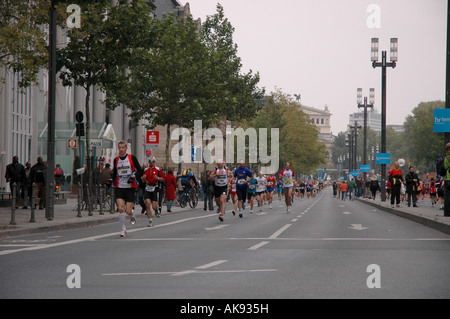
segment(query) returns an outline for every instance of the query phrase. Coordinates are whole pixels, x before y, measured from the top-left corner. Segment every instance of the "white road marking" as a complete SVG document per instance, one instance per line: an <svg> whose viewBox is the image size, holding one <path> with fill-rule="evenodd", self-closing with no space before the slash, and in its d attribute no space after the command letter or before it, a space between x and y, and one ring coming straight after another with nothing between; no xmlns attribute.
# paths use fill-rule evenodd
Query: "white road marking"
<svg viewBox="0 0 450 319"><path fill-rule="evenodd" d="M287 224L281 228L274 233L268 238L270 239L274 239L276 238L288 228L293 224Z"/></svg>
<svg viewBox="0 0 450 319"><path fill-rule="evenodd" d="M250 250L256 250L269 243L271 242L268 241L265 241L261 242L247 249Z"/></svg>
<svg viewBox="0 0 450 319"><path fill-rule="evenodd" d="M228 261L229 260L218 260L201 266L195 267L195 269L206 269L211 268L215 266L219 265Z"/></svg>
<svg viewBox="0 0 450 319"><path fill-rule="evenodd" d="M19 252L25 251L29 251L38 250L56 247L74 244L101 239L113 236L118 236L119 232L111 233L83 238L56 243L48 244L43 244L38 246L32 247L23 248L12 250L8 250L0 251L0 255L7 255ZM207 215L188 218L162 224L156 225L152 228L144 227L141 228L128 230L128 234L141 231L149 231L149 230L161 227L168 226L185 222L193 220L207 218L212 216L216 216L216 214L211 214ZM126 241L126 239L123 240Z"/></svg>
<svg viewBox="0 0 450 319"><path fill-rule="evenodd" d="M212 230L216 230L224 228L231 225L227 224L224 224L226 225L221 225L214 227L208 228L204 228L204 229L209 231Z"/></svg>

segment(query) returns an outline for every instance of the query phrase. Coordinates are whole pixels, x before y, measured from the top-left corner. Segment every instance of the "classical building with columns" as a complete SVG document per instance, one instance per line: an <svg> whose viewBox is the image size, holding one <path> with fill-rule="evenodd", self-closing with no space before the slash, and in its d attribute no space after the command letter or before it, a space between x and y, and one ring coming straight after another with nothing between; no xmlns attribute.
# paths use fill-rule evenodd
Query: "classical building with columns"
<svg viewBox="0 0 450 319"><path fill-rule="evenodd" d="M42 156L45 160L47 156L48 75L47 70L42 70L38 75L38 84L19 91L18 84L18 74L0 67L0 191L8 191L9 187L4 178L6 164L12 163L12 157L17 155L21 164L29 161L34 165L38 156ZM130 143L131 151L141 162L147 159L145 144L146 127L144 122L133 123L127 115L129 111L125 106L121 106L113 111L107 110L101 101L105 98L104 93L94 87L91 92L90 108L91 120L91 137L94 148L94 158L105 157L108 162L116 155L117 140L125 140ZM77 149L69 148L68 139L76 139L75 126L75 114L79 111L85 113L85 102L86 92L84 88L76 86L70 87L64 87L57 76L56 97L55 144L55 163L61 164L66 176L72 175L72 168L75 155L82 154L82 162L84 162L84 143L79 144ZM178 0L149 0L155 18L161 18L165 12L174 11L179 17L189 13L189 4L182 6ZM58 29L57 38L58 45L63 45L67 40L63 32Z"/></svg>

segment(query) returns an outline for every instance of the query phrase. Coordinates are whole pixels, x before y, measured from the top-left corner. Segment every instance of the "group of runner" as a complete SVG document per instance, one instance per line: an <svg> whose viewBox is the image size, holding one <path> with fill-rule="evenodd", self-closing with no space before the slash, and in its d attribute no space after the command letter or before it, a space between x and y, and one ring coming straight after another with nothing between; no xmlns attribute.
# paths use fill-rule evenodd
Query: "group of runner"
<svg viewBox="0 0 450 319"><path fill-rule="evenodd" d="M314 189L311 183L295 182L295 175L288 162L277 178L272 171L266 178L261 171L257 174L246 167L244 161L240 161L239 166L232 172L226 166L223 160L217 160L217 166L209 178L214 181L214 194L220 221L223 222L226 208L226 203L229 191L234 207L232 211L233 216L237 213L242 218L246 200L250 206L250 213L253 213L255 197L260 208L267 202L272 209L273 195L276 187L281 188L285 195L286 213L290 213L294 195L301 197L306 192L309 199L310 194L315 194ZM127 153L127 145L126 141L120 141L118 145L119 155L113 162L113 179L116 190L115 194L121 228L120 236L124 237L128 234L125 222L127 214L130 218L130 222L133 226L136 222L133 209L135 189L138 183L145 183L144 197L149 222L148 227L153 227L152 214L152 208L157 213L158 208L156 192L157 183L164 180L164 174L155 164L156 160L153 156L149 162L149 168L143 171L136 157Z"/></svg>

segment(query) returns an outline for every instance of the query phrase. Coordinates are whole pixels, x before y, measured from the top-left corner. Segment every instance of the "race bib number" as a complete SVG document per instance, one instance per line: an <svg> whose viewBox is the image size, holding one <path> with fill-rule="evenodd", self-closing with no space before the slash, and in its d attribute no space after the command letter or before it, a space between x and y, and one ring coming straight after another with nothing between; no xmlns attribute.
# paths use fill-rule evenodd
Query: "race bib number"
<svg viewBox="0 0 450 319"><path fill-rule="evenodd" d="M237 182L237 184L242 185L246 184L245 183L245 179L239 179Z"/></svg>
<svg viewBox="0 0 450 319"><path fill-rule="evenodd" d="M284 182L284 184L291 184L292 182L292 180L290 179L285 179Z"/></svg>
<svg viewBox="0 0 450 319"><path fill-rule="evenodd" d="M145 191L150 192L154 192L156 187L157 186L147 185L146 186Z"/></svg>
<svg viewBox="0 0 450 319"><path fill-rule="evenodd" d="M131 168L129 167L120 167L116 170L118 170L118 175L121 176L127 176L131 175Z"/></svg>

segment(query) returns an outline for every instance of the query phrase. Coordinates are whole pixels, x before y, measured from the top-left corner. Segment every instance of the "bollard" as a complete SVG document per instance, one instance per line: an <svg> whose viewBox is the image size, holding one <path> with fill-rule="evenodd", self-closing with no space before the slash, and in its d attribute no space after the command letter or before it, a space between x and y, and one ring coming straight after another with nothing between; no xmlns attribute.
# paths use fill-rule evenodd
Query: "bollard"
<svg viewBox="0 0 450 319"><path fill-rule="evenodd" d="M98 189L100 193L99 192L100 198L99 196L100 200L100 213L98 214L103 215L104 215L103 209L104 203L104 187L103 185L99 185L99 189Z"/></svg>
<svg viewBox="0 0 450 319"><path fill-rule="evenodd" d="M81 197L81 183L78 183L78 201L77 199L78 203L77 208L78 213L76 217L82 217L81 212L81 204L82 206Z"/></svg>
<svg viewBox="0 0 450 319"><path fill-rule="evenodd" d="M14 182L12 186L12 201L11 214L11 218L10 225L16 225L15 217L16 203L17 198L16 197L16 188L17 186L15 182Z"/></svg>
<svg viewBox="0 0 450 319"><path fill-rule="evenodd" d="M110 202L111 200L110 205L110 214L113 214L114 213L115 203L115 199L114 201L115 195L115 187L113 184L111 187Z"/></svg>
<svg viewBox="0 0 450 319"><path fill-rule="evenodd" d="M88 194L87 198L88 200L87 207L88 205L88 216L93 216L92 209L93 211L93 206L90 204L93 204L93 194L91 194L91 191L89 185L88 187L87 185L86 190ZM95 189L95 186L92 188Z"/></svg>
<svg viewBox="0 0 450 319"><path fill-rule="evenodd" d="M33 201L32 199L31 210L31 215L30 222L34 223L36 222L35 217L35 206ZM35 192L36 184L34 183L32 183L31 192L31 197L33 200L35 196Z"/></svg>

